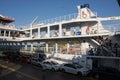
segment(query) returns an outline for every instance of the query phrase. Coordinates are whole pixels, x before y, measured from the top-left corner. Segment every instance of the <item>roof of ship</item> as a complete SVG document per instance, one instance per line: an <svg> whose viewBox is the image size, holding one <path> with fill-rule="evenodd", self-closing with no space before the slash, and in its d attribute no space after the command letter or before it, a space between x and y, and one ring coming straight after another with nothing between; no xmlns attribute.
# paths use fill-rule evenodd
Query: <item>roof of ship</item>
<svg viewBox="0 0 120 80"><path fill-rule="evenodd" d="M8 18L2 15L0 15L0 21L1 21L8 23L16 21L12 18Z"/></svg>

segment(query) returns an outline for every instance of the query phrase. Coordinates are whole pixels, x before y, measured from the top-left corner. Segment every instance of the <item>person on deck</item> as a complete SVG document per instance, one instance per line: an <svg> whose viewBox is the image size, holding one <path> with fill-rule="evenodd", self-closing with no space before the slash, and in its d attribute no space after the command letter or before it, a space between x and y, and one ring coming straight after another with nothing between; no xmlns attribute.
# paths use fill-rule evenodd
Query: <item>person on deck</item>
<svg viewBox="0 0 120 80"><path fill-rule="evenodd" d="M76 29L74 27L73 31L73 35L76 35Z"/></svg>
<svg viewBox="0 0 120 80"><path fill-rule="evenodd" d="M63 30L63 34L65 37L66 33L66 28L64 28Z"/></svg>
<svg viewBox="0 0 120 80"><path fill-rule="evenodd" d="M91 27L87 26L86 31L87 34L90 34L90 28Z"/></svg>
<svg viewBox="0 0 120 80"><path fill-rule="evenodd" d="M81 44L81 49L82 55L86 55L87 53L88 46L89 44L85 42L87 41L83 40L83 42Z"/></svg>

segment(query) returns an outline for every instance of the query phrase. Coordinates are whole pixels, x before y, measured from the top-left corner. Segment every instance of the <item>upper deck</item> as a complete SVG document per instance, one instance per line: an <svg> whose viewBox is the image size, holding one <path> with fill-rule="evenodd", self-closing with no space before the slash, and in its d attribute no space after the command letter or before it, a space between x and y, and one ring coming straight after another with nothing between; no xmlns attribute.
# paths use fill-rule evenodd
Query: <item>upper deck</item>
<svg viewBox="0 0 120 80"><path fill-rule="evenodd" d="M3 41L9 41L10 40L15 41L14 38L15 37L19 37L19 33L24 33L24 32L16 28L16 27L13 23L15 20L12 18L7 17L2 15L0 15L0 40Z"/></svg>
<svg viewBox="0 0 120 80"><path fill-rule="evenodd" d="M94 49L99 46L100 46L102 41L101 40L99 37L109 36L114 34L115 33L111 31L104 28L101 22L101 21L108 20L120 20L120 16L116 17L112 17L102 18L98 17L96 13L92 12L88 7L82 7L78 6L78 13L70 14L71 15L62 16L52 19L42 21L39 23L36 24L34 23L35 19L27 28L23 28L22 30L13 29L13 28L2 27L0 28L2 36L0 36L1 39L5 38L5 40L0 41L2 48L0 49L7 48L4 50L9 49L10 46L14 46L14 51L18 46L20 51L23 47L24 48L23 51L25 50L26 51L34 51L34 43L37 42L39 46L41 44L39 43L44 43L42 47L41 47L43 51L48 52L50 51L51 54L51 52L58 53L60 50L62 54L63 53L62 51L64 50L64 53L70 53L70 50L73 50L73 54L77 54L78 51L80 55L82 54L82 50L80 49L85 45L81 46L81 45L84 39L85 41L91 45ZM105 51L111 55L107 55L108 56L115 56L115 54L111 51L112 52L107 52L111 49L106 49L105 47ZM103 54L102 53L96 56L102 56L106 55L106 54L107 53ZM79 48L75 48L77 47L73 44L77 44L78 42ZM28 47L28 42L29 44L32 47ZM65 49L63 49L62 48L65 44ZM104 43L105 40L106 39L102 39ZM51 44L50 46L49 48L49 44ZM25 45L23 46L20 45ZM28 53L30 52L26 52ZM93 55L95 56L97 55ZM119 25L118 26L119 28ZM88 45L87 46L88 48Z"/></svg>
<svg viewBox="0 0 120 80"><path fill-rule="evenodd" d="M9 41L38 41L38 40L42 41L58 39L74 38L78 38L82 37L82 38L98 36L103 36L110 35L112 32L108 30L106 30L103 26L101 22L101 20L119 20L120 18L120 17L115 17L101 18L97 16L97 13L90 10L88 5L77 6L78 10L78 13L74 13L69 15L62 16L55 18L42 21L41 22L36 24L33 22L26 28L24 28L21 30L16 29L14 26L10 27L12 25L2 25L0 28L0 30L3 30L0 33L2 34L1 38L6 37L6 38L8 37L10 38L6 40ZM13 34L12 30L20 36L16 36L15 35L13 39L12 37L14 36L8 36Z"/></svg>

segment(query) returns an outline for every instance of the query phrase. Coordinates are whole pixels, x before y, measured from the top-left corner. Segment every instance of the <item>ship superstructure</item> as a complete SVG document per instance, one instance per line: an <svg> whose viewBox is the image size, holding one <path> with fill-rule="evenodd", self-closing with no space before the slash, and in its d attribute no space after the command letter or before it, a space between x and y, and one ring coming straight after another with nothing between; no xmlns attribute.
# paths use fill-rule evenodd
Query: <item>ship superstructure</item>
<svg viewBox="0 0 120 80"><path fill-rule="evenodd" d="M21 33L23 33L21 30L17 29L13 23L15 20L13 18L9 18L2 15L0 15L0 37L1 41L5 41L9 40L7 41L14 40L16 36L18 38L19 38Z"/></svg>
<svg viewBox="0 0 120 80"><path fill-rule="evenodd" d="M110 48L107 44L106 46L107 41L112 40L111 36L115 35L115 33L104 28L101 22L101 21L114 20L120 20L120 16L108 17L104 18L98 17L97 13L91 11L88 4L83 4L85 5L77 6L78 10L78 13L71 14L66 16L63 16L49 20L42 21L38 24L30 24L29 28L24 29L20 30L14 29L15 28L9 29L8 27L9 32L6 32L7 29L4 26L3 30L2 27L0 27L2 31L2 36L0 36L1 39L6 39L1 41L1 49L6 49L13 45L15 46L14 49L15 50L19 45L19 49L16 50L18 50L22 53L34 54L35 53L38 51L42 50L43 51L47 54L51 55L56 59L62 59L65 61L69 62L73 61L84 65L85 66L89 66L90 70L93 67L102 65L107 66L111 66L120 69L120 58L118 54L119 53L114 52L113 48L113 44L119 44L119 42L114 42ZM15 35L18 33L19 36L14 36L16 37L10 36L12 31L17 32ZM7 21L6 23L15 21L13 20L11 21ZM89 53L89 48L92 51L90 52ZM103 64L107 62L110 64ZM8 36L6 36L6 33L8 33ZM6 45L8 46L6 47L2 47ZM116 63L113 65L111 64ZM96 64L93 66L91 65ZM99 50L100 48L100 52Z"/></svg>

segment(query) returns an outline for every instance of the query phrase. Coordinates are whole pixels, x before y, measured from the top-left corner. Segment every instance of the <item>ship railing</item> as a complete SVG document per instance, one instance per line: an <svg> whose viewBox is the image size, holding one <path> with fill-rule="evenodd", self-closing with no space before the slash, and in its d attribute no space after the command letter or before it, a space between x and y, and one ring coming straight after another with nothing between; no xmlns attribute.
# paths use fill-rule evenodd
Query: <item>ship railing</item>
<svg viewBox="0 0 120 80"><path fill-rule="evenodd" d="M30 40L32 38L30 37L12 37L4 36L0 36L0 38L3 38L2 41L6 41L4 40L9 41L17 41L26 40Z"/></svg>
<svg viewBox="0 0 120 80"><path fill-rule="evenodd" d="M13 24L8 25L4 25L0 24L0 28L9 29L18 29L14 27L16 26Z"/></svg>
<svg viewBox="0 0 120 80"><path fill-rule="evenodd" d="M34 23L33 26L34 27L37 25L45 25L49 24L58 23L64 21L69 21L79 18L78 16L81 16L77 14L79 13L71 13L73 14L69 14L67 15L61 16L54 18L43 20L39 22ZM19 27L25 29L30 28L30 25L26 25L28 26L23 26ZM95 16L91 16L90 18L96 18L97 16L97 12L93 12L95 13ZM87 17L86 19L88 19Z"/></svg>
<svg viewBox="0 0 120 80"><path fill-rule="evenodd" d="M67 21L72 20L77 18L78 14L79 13L74 13L72 14L61 16L55 18L44 20L43 20L39 22L34 23L33 27L40 24L45 25L49 24L58 23L63 21ZM30 28L30 25L26 25L28 26L19 26L19 28L24 29Z"/></svg>
<svg viewBox="0 0 120 80"><path fill-rule="evenodd" d="M73 13L71 14L66 15L62 16L61 16L54 18L41 21L38 23L37 23L33 25L40 24L46 25L49 24L58 23L64 21L68 21L72 20L77 19L79 15L77 14L79 13ZM96 16L92 17L89 18L96 18L97 16L97 12L94 12Z"/></svg>
<svg viewBox="0 0 120 80"><path fill-rule="evenodd" d="M104 25L104 28L108 30L113 32L117 32L120 31L120 23L114 23L116 24Z"/></svg>
<svg viewBox="0 0 120 80"><path fill-rule="evenodd" d="M99 29L101 30L97 30L93 33L96 34L101 34L112 33L108 30L104 29Z"/></svg>
<svg viewBox="0 0 120 80"><path fill-rule="evenodd" d="M22 26L23 25L20 25L16 27L20 30L22 30L30 28L30 24L26 25Z"/></svg>
<svg viewBox="0 0 120 80"><path fill-rule="evenodd" d="M41 24L41 23L45 25L49 24L56 23L64 21L68 21L74 19L76 19L78 15L78 13L74 13L72 14L61 16L54 18L41 21L38 23L35 24Z"/></svg>
<svg viewBox="0 0 120 80"><path fill-rule="evenodd" d="M68 52L63 52L63 54L71 54L78 55L91 56L98 56L96 57L100 56L103 57L101 56L108 57L120 57L120 54L118 53L114 53L105 47L103 46L97 46L99 47L95 47L90 50L86 49L86 51L78 50L77 50L74 52L70 51L67 53ZM71 50L72 50L72 49L71 48Z"/></svg>
<svg viewBox="0 0 120 80"><path fill-rule="evenodd" d="M103 35L107 35L111 34L111 32L104 30L102 31L101 29L101 31L88 34L87 33L83 34L79 33L81 32L76 32L76 34L70 33L71 32L67 33L65 34L67 35L62 34L61 36L53 34L49 36L46 34L38 36L39 35L33 35L32 39L31 37L19 37L23 40L34 39L45 39L49 38L47 39L52 38L57 38L64 37L62 38L69 37L75 37L80 36L78 37L83 36L81 37L86 36L92 36Z"/></svg>
<svg viewBox="0 0 120 80"><path fill-rule="evenodd" d="M48 34L43 35L41 34L40 36L36 35L33 35L32 39L31 37L24 36L16 37L12 37L1 35L0 36L0 37L5 38L7 38L11 40L13 39L14 40L23 40L36 39L42 39L46 38L44 39L49 38L47 39L52 38L57 37L55 38L59 37L57 38L61 37L65 38L66 37L75 37L80 36L78 37L83 36L92 36L97 35L95 36L99 35L103 35L101 34L106 35L112 34L111 33L111 32L107 30L102 29L98 31L91 32L88 34L89 33L82 34L79 30L78 32L77 30L75 35L72 31L66 32L65 36L63 33L61 36L53 34L49 36L46 35ZM58 34L59 34L59 33L58 32Z"/></svg>
<svg viewBox="0 0 120 80"><path fill-rule="evenodd" d="M120 57L120 54L118 53L112 52L114 51L111 51L115 49L110 50L112 49L109 49L104 46L99 46L95 48L93 48L93 51L87 51L86 55L87 53L87 56L99 56L103 57L101 56L108 57Z"/></svg>
<svg viewBox="0 0 120 80"><path fill-rule="evenodd" d="M30 40L32 38L30 37L15 37L10 40L15 41L19 41L26 40Z"/></svg>

